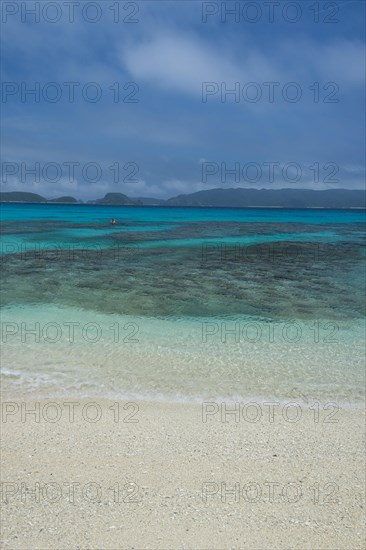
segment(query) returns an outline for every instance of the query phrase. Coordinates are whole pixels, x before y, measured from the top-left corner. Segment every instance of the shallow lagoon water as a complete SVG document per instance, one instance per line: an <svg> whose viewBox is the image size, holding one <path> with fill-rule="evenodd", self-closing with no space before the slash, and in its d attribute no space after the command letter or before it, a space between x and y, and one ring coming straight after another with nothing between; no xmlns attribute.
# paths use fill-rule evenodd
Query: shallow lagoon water
<svg viewBox="0 0 366 550"><path fill-rule="evenodd" d="M289 211L276 209L186 209L99 207L55 205L2 205L2 266L3 390L7 396L27 392L48 395L99 395L194 400L223 397L248 399L255 397L286 399L359 401L363 399L364 377L364 294L365 288L364 211ZM70 341L70 322L75 324L74 340ZM118 227L108 226L111 216L118 220ZM135 329L138 335L128 340Z"/></svg>

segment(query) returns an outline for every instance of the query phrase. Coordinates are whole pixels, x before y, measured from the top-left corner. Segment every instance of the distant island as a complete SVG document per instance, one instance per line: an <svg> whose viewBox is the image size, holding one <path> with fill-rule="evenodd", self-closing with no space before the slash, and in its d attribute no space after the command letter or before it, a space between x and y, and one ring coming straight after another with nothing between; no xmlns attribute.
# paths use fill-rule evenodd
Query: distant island
<svg viewBox="0 0 366 550"><path fill-rule="evenodd" d="M56 198L48 200L49 201L45 200L45 202L58 203L65 203L72 204L79 203L79 201L73 197L69 196L64 196L62 197Z"/></svg>
<svg viewBox="0 0 366 550"><path fill-rule="evenodd" d="M143 205L142 201L138 199L132 199L121 193L107 193L103 198L87 201L86 203L71 196L64 196L56 198L48 199L37 194L26 192L0 192L0 202L34 203L47 203L70 204L80 204L103 205Z"/></svg>
<svg viewBox="0 0 366 550"><path fill-rule="evenodd" d="M154 206L177 207L213 207L218 208L222 207L243 208L253 207L282 208L366 208L366 194L364 190L331 189L327 190L295 189L255 189L233 188L226 189L217 188L190 194L184 194L166 200L142 197L138 198L131 198L121 193L108 193L102 198L84 202L70 196L47 199L37 194L25 192L0 192L0 202L74 204L125 206Z"/></svg>
<svg viewBox="0 0 366 550"><path fill-rule="evenodd" d="M141 205L143 204L140 200L136 199L132 199L125 195L121 193L107 193L104 198L88 201L87 204L111 205Z"/></svg>

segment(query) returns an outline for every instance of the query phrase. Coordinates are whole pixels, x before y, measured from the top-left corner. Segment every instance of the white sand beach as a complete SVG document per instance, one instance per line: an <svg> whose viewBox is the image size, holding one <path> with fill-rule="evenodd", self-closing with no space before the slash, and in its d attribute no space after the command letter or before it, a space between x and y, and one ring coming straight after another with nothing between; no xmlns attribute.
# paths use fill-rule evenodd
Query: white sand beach
<svg viewBox="0 0 366 550"><path fill-rule="evenodd" d="M283 405L272 407L273 415L266 414L270 407L257 403L263 413L257 422L248 421L249 416L236 416L228 412L236 404L226 403L226 416L221 417L221 404L205 406L203 417L203 406L140 401L134 404L102 400L72 400L48 401L3 402L2 431L2 537L4 549L179 549L315 549L362 550L365 543L365 509L364 410L348 408L339 410L334 418L330 416L331 410L310 410L299 404L301 416L297 422L284 413ZM32 408L36 414L25 414Z"/></svg>

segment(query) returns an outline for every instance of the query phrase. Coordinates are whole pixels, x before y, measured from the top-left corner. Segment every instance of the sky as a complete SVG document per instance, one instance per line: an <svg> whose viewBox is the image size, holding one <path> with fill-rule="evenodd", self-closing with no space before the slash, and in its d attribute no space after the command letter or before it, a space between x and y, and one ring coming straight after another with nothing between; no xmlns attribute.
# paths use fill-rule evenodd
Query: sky
<svg viewBox="0 0 366 550"><path fill-rule="evenodd" d="M33 191L48 198L69 195L85 200L98 198L109 192L120 192L132 197L166 198L216 187L269 188L363 188L365 178L365 102L364 85L365 63L365 2L361 0L319 1L185 1L64 1L16 2L3 0L2 5L2 86L1 90L2 132L2 191Z"/></svg>

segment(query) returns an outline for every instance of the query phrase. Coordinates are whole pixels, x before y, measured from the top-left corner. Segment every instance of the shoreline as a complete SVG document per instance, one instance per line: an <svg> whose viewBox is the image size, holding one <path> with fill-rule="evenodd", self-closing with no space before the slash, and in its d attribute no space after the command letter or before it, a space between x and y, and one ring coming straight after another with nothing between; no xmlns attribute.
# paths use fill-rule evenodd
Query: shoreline
<svg viewBox="0 0 366 550"><path fill-rule="evenodd" d="M148 548L152 549L225 548L256 550L299 548L314 549L362 550L364 543L364 484L365 480L364 433L365 411L360 408L339 410L337 423L326 421L322 410L317 422L313 411L304 407L301 420L296 423L287 420L280 414L253 422L237 420L229 405L223 419L220 411L209 410L205 422L199 405L140 401L131 404L98 398L99 410L86 399L65 398L61 401L71 403L64 410L73 411L73 416L64 414L54 422L56 406L44 408L50 400L39 400L39 423L36 414L30 413L21 418L21 410L1 420L3 469L2 515L4 548L21 549L71 548L84 549ZM29 411L36 411L35 402L26 398L21 400Z"/></svg>
<svg viewBox="0 0 366 550"><path fill-rule="evenodd" d="M232 320L215 319L215 325L206 317L171 320L93 312L67 307L52 306L11 308L4 310L5 332L1 358L3 366L2 389L3 399L18 399L24 396L28 399L49 398L61 399L72 396L96 399L103 397L115 400L132 399L170 403L201 403L205 401L274 401L282 403L294 401L304 404L336 402L339 406L362 407L365 401L363 347L364 322L337 324L336 343L323 341L329 334L329 329L319 328L319 343L315 338L313 322L298 321L291 323L302 337L294 345L284 340L282 324L271 324L251 316ZM227 343L222 341L222 325L226 329L241 328L239 343L230 335ZM259 331L260 341L253 343L244 340L246 327ZM202 335L207 326L217 332L205 341ZM85 335L85 330L91 323L94 331ZM70 334L71 323L77 326L74 333ZM87 342L86 336L95 339L95 334L98 341ZM51 331L46 332L48 321ZM38 327L37 335L31 331ZM324 326L318 319L318 326ZM287 358L291 349L291 359Z"/></svg>
<svg viewBox="0 0 366 550"><path fill-rule="evenodd" d="M176 396L159 394L153 395L129 392L119 395L87 393L60 393L36 390L21 393L17 395L13 392L6 391L0 392L0 403L14 402L21 403L49 403L54 402L59 403L73 399L78 399L83 402L118 402L137 401L148 406L160 405L165 406L177 406L202 407L204 403L225 403L231 405L249 406L256 404L263 406L277 405L282 407L296 405L307 411L328 407L333 404L340 410L347 410L366 413L366 395L358 399L348 400L330 396L324 399L313 397L308 398L300 392L292 396L284 397L273 395L238 395L234 396L226 395L195 396L181 395Z"/></svg>

